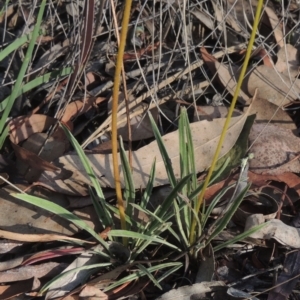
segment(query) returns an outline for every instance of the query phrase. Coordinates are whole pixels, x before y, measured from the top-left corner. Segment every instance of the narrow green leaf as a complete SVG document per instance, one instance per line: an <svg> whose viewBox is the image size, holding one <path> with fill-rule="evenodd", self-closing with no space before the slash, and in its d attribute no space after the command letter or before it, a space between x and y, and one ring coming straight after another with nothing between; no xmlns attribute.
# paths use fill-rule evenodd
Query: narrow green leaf
<svg viewBox="0 0 300 300"><path fill-rule="evenodd" d="M186 249L189 247L189 243L182 224L181 219L180 211L177 203L175 199L174 198L173 203L175 211L175 216L179 232L182 240Z"/></svg>
<svg viewBox="0 0 300 300"><path fill-rule="evenodd" d="M216 228L211 235L210 235L206 244L209 244L213 238L217 236L220 232L222 232L229 222L243 200L250 186L250 184L247 185L247 186L240 194L231 205L230 207L223 217L218 220L216 224L215 223Z"/></svg>
<svg viewBox="0 0 300 300"><path fill-rule="evenodd" d="M210 185L214 183L222 173L224 171L228 164L230 160L229 157L224 163L219 170L218 169L212 178L209 184ZM203 185L203 183L202 183L187 197L190 199L192 199L198 196L202 189Z"/></svg>
<svg viewBox="0 0 300 300"><path fill-rule="evenodd" d="M148 278L152 281L154 285L158 287L158 288L162 290L162 288L158 281L157 281L151 273L151 272L148 271L148 269L146 269L143 265L139 264L136 266L149 277Z"/></svg>
<svg viewBox="0 0 300 300"><path fill-rule="evenodd" d="M38 36L41 23L46 4L46 0L42 0L38 14L36 22L36 24L33 31L31 40L28 47L25 57L19 72L18 75L16 82L13 88L8 102L0 120L0 133L2 134L5 124L10 112L17 97L19 91L22 85L23 79L25 75L26 71L31 59L33 52L35 43Z"/></svg>
<svg viewBox="0 0 300 300"><path fill-rule="evenodd" d="M178 250L179 252L183 251L181 249L174 245L170 243L169 243L162 239L157 237L150 236L143 234L125 230L117 230L113 229L107 234L111 237L125 237L135 239L141 239L153 242L154 243L162 244L174 249Z"/></svg>
<svg viewBox="0 0 300 300"><path fill-rule="evenodd" d="M171 206L172 208L173 199L177 198L178 194L191 178L191 175L187 175L187 176L180 180L173 188L171 192L162 204L157 210L156 215L161 218L163 219L163 217L168 211Z"/></svg>
<svg viewBox="0 0 300 300"><path fill-rule="evenodd" d="M203 220L202 222L204 227L213 210L220 200L229 189L233 187L233 185L232 185L222 189L221 190L216 197L215 195L215 197L206 210L204 215L203 216Z"/></svg>
<svg viewBox="0 0 300 300"><path fill-rule="evenodd" d="M248 237L252 234L263 228L267 223L268 222L261 224L260 224L244 232L239 235L238 235L232 239L221 244L213 248L214 252L218 251L230 245L243 240Z"/></svg>
<svg viewBox="0 0 300 300"><path fill-rule="evenodd" d="M132 204L136 209L141 211L150 216L161 224L167 223L165 222L167 221L160 218L154 213L148 210L149 209L144 209L140 207L140 206L136 204ZM161 233L156 231L157 227L155 227L154 226L153 231L148 231L147 228L147 227L144 228L144 232L141 232L141 233L149 235L154 233L152 232L155 231L155 235L160 235ZM179 243L180 242L180 238L174 230L171 227L167 230L177 239ZM151 224L153 221L152 219Z"/></svg>
<svg viewBox="0 0 300 300"><path fill-rule="evenodd" d="M74 224L78 227L84 230L85 230L93 236L104 248L104 249L108 250L108 246L106 242L91 228L81 219L64 208L50 201L37 197L31 195L23 194L12 194L12 196L16 198L41 208L54 214L60 217L65 219Z"/></svg>
<svg viewBox="0 0 300 300"><path fill-rule="evenodd" d="M111 227L113 224L113 220L111 216L106 208L106 201L102 191L101 187L88 159L81 147L75 138L68 129L69 128L65 127L62 123L60 125L64 131L70 142L76 151L80 160L84 167L87 173L99 199L102 210L99 212L102 212L102 216L100 220L105 228L107 227Z"/></svg>
<svg viewBox="0 0 300 300"><path fill-rule="evenodd" d="M132 208L131 203L135 203L135 189L133 180L132 173L127 157L124 147L122 138L120 136L120 154L122 169L123 170L125 187L124 192L124 197L126 201L126 209L125 214L131 216L132 216Z"/></svg>
<svg viewBox="0 0 300 300"><path fill-rule="evenodd" d="M163 275L158 278L157 281L160 282L175 272L183 266L181 265L177 265L179 266L176 266L172 268L169 270L163 272Z"/></svg>
<svg viewBox="0 0 300 300"><path fill-rule="evenodd" d="M151 114L149 112L149 116L153 131L154 135L160 151L166 170L171 186L174 187L176 184L176 178L174 174L171 161L164 144L161 135L157 126Z"/></svg>
<svg viewBox="0 0 300 300"><path fill-rule="evenodd" d="M8 136L9 132L9 126L6 126L0 136L0 149L2 149L2 148L7 136Z"/></svg>
<svg viewBox="0 0 300 300"><path fill-rule="evenodd" d="M129 227L133 226L137 228L143 228L144 226L140 223L134 220L135 219L131 217L133 216L127 216L126 214L125 219L126 223L127 223L131 226ZM108 202L106 205L106 206L109 210L113 212L115 215L119 217L120 212L118 208L114 206L109 204Z"/></svg>
<svg viewBox="0 0 300 300"><path fill-rule="evenodd" d="M18 90L17 97L41 85L49 82L53 80L58 78L63 77L72 73L72 68L70 67L66 67L68 68L63 68L62 70L54 71L50 72L36 78L29 82L25 84ZM0 104L0 112L4 110L9 100L10 96L9 96L3 100Z"/></svg>
<svg viewBox="0 0 300 300"><path fill-rule="evenodd" d="M31 33L24 35L19 38L16 39L10 44L0 52L0 61L1 61L11 53L16 50L23 45L28 42L32 39L32 33ZM38 33L41 34L42 34L42 32Z"/></svg>
<svg viewBox="0 0 300 300"><path fill-rule="evenodd" d="M146 208L151 196L154 184L155 175L156 169L156 159L154 159L151 169L149 179L147 183L147 185L142 197L140 205L141 208Z"/></svg>
<svg viewBox="0 0 300 300"><path fill-rule="evenodd" d="M189 147L186 134L185 122L185 118L186 110L182 108L179 120L179 129L178 127L179 135L179 150L180 164L181 178L189 174L191 174L189 167L189 159L188 157ZM187 206L186 205L183 209L183 219L185 223L186 227L186 230L188 230L190 225L190 221L191 217L190 212ZM190 188L190 182L187 182L186 186L184 186L181 192L183 196L188 197L186 196L192 192ZM186 235L183 232L184 236ZM177 199L180 201L178 197Z"/></svg>
<svg viewBox="0 0 300 300"><path fill-rule="evenodd" d="M146 275L144 271L140 270L136 272L123 278L109 286L105 288L104 288L103 292L106 292L125 283L130 282L137 279L142 277ZM150 267L146 270L149 272L153 272L167 268L172 267L178 266L181 267L182 265L182 263L176 262L172 262L170 263L166 263Z"/></svg>

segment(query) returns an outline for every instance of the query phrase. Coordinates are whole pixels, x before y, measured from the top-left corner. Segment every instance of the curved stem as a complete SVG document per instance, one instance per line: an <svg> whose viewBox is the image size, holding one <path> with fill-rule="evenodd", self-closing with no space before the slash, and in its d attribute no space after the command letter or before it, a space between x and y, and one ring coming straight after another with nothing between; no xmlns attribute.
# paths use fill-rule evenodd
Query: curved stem
<svg viewBox="0 0 300 300"><path fill-rule="evenodd" d="M118 150L117 135L117 121L118 101L120 81L121 72L122 68L124 51L125 47L128 27L130 15L132 0L126 0L125 3L123 18L122 23L122 27L120 37L120 41L117 58L115 71L113 92L112 109L112 126L111 124L112 132L112 146L113 166L115 182L115 187L117 199L118 207L120 215L121 228L126 231L125 211L123 199L122 195L120 178ZM124 236L123 241L124 245L127 245L127 240Z"/></svg>
<svg viewBox="0 0 300 300"><path fill-rule="evenodd" d="M256 33L260 18L262 8L263 4L263 0L259 0L257 6L256 13L250 38L248 45L246 54L244 62L237 84L236 88L230 108L218 143L217 148L214 155L211 166L207 175L204 183L203 188L200 193L195 207L196 212L199 214L200 208L203 202L204 198L205 191L208 186L211 177L220 153L221 148L226 135L226 132L229 126L234 108L240 91L241 87L246 71L250 57L254 42ZM190 235L189 239L190 241L190 245L193 245L195 243L196 235L196 221L195 217L193 217L191 226L190 231Z"/></svg>

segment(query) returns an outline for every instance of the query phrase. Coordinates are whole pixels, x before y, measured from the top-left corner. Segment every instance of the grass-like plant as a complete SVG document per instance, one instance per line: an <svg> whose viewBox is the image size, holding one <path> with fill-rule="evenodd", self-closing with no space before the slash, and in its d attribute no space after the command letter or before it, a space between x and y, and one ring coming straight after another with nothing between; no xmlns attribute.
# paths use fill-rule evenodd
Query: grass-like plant
<svg viewBox="0 0 300 300"><path fill-rule="evenodd" d="M125 276L107 287L106 291L143 276L147 276L157 287L161 288L160 283L167 276L177 271L183 264L179 261L174 261L187 252L193 258L197 258L198 251L210 245L215 237L225 229L249 189L249 184L239 192L229 204L216 222L209 226L208 221L212 211L229 188L233 188L233 186L222 189L207 208L203 203L205 188L217 179L226 165L213 174L218 155L218 149L220 149L227 129L225 125L212 165L204 183L198 183L195 167L194 149L187 114L183 109L179 120L180 178L176 178L168 154L159 131L153 118L150 116L153 131L163 159L172 190L166 199L153 211L149 209L150 197L152 192L155 175L155 159L152 167L148 182L141 199L140 203L136 203L135 187L131 171L123 145L120 140L120 155L125 187L122 195L120 191L120 179L117 175L116 184L117 200L118 208L106 202L98 180L84 152L72 134L62 125L65 132L78 155L90 179L89 191L96 211L103 228L111 228L108 232L108 240L113 241L121 241L130 250L131 254L126 263L131 267L137 261L136 265L138 272ZM40 207L61 217L66 219L87 232L103 247L103 263L90 266L84 266L67 272L69 273L92 268L116 268L115 264L110 261L111 257L116 259L110 251L109 242L105 240L78 217L61 207L44 199L25 194L13 194L17 198ZM26 71L39 30L42 15L47 1L43 0L32 36L25 38L17 43L25 43L30 37L30 43L21 69L12 93L6 103L3 115L0 124L0 132L2 132L7 117L22 85L22 79ZM149 263L144 265L137 262L141 254L150 247L168 249L168 255L158 253L158 263ZM118 162L116 151L116 122L117 102L114 102L113 114L113 145L115 174L119 175ZM263 224L213 248L216 251L243 239L263 226ZM140 222L133 217L133 210L138 210L144 213L150 220L146 223ZM40 292L45 292L51 285L67 273L62 273L42 288ZM226 124L230 122L231 114L239 91L237 88L228 117ZM254 23L248 50L251 50L256 29ZM118 216L121 222L121 229L116 226L114 215ZM120 49L117 66L122 58L122 45L120 42ZM158 278L152 274L159 270L165 270ZM115 83L114 94L118 95L119 84ZM258 7L255 22L259 20L260 8ZM127 0L125 7L130 12L129 0ZM116 71L115 79L119 81L119 71ZM126 31L121 37L125 41ZM119 66L115 70L122 70ZM238 86L242 83L239 79ZM262 0L259 1L261 7Z"/></svg>
<svg viewBox="0 0 300 300"><path fill-rule="evenodd" d="M148 276L156 286L160 287L159 282L166 277L156 278L151 274L158 270L167 270L165 274L169 274L178 270L183 264L179 261L172 261L186 252L194 257L202 249L209 245L216 236L225 228L247 192L249 185L244 188L241 193L237 194L218 221L211 226L207 228L209 217L212 211L227 190L235 186L223 188L207 208L203 207L202 212L197 214L195 208L197 196L203 188L203 183L198 183L195 167L193 143L186 110L183 108L179 122L179 131L181 178L175 177L168 153L155 122L151 116L150 117L153 129L167 172L172 190L163 202L153 211L149 209L155 174L155 160L154 160L148 182L139 204L135 203L136 199L134 181L124 148L121 140L120 154L125 186L123 191L126 229L118 228L113 215L121 216L119 210L114 206L106 202L101 188L87 157L79 144L66 127L62 126L66 134L77 153L90 179L91 184L89 188L95 209L104 228L111 228L107 234L110 241L119 241L126 238L127 246L131 253L127 263L131 266L148 247L163 247L169 250L169 256L165 257L158 252L157 258L164 261L146 268L142 263L137 265L139 270L137 274L126 276L105 289L110 289L141 276ZM90 233L103 247L103 264L97 264L93 268L106 267L115 268L114 264L107 265L104 260L109 261L111 255L108 242L103 240L97 233L76 216L65 209L49 201L26 194L14 194L17 198L42 208L68 220L80 228ZM240 234L231 241L216 246L215 251L219 250L228 245L243 239L263 226L263 224L250 231ZM142 211L150 220L144 224L133 217L133 210ZM193 217L197 223L195 235L197 237L195 242L191 244L189 234ZM211 183L215 181L222 173L228 162L228 160L213 176ZM65 273L62 273L43 288L44 292ZM74 273L80 269L73 269ZM87 266L89 270L93 266Z"/></svg>

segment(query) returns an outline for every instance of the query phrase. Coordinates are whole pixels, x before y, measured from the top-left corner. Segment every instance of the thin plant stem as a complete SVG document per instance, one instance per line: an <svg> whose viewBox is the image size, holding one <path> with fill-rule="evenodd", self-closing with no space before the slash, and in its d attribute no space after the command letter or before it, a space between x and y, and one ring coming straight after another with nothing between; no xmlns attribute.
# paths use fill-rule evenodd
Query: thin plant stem
<svg viewBox="0 0 300 300"><path fill-rule="evenodd" d="M120 178L119 169L118 148L117 137L117 120L118 104L118 100L120 81L120 77L122 68L124 51L125 47L130 14L132 0L126 0L125 3L120 40L115 71L113 91L112 112L112 147L113 165L115 185L118 207L120 215L121 228L126 231L125 211L123 199L122 195ZM123 241L124 245L127 245L127 238L123 236Z"/></svg>
<svg viewBox="0 0 300 300"><path fill-rule="evenodd" d="M122 82L123 86L124 96L126 111L127 120L128 140L128 159L131 170L132 170L132 136L130 120L129 98L129 96L128 98L126 79L125 74L124 64L122 61L121 75L122 73ZM116 30L116 36L118 45L119 47L120 41L117 19L116 16L115 11L114 0L111 0L111 4L112 10L113 19Z"/></svg>
<svg viewBox="0 0 300 300"><path fill-rule="evenodd" d="M254 42L256 33L258 26L260 18L262 8L263 4L263 0L259 0L258 3L255 17L251 34L247 49L247 50L244 62L237 84L233 98L222 132L214 155L211 166L204 182L203 188L200 193L195 208L196 211L199 215L200 208L203 202L204 198L205 191L208 186L210 179L215 168L216 163L218 159L220 152L222 146L226 135L227 130L229 126L234 108L240 91L241 87L246 71L250 57ZM196 221L195 217L193 217L191 226L190 231L190 235L189 237L191 245L195 243L196 235L195 228L196 230Z"/></svg>

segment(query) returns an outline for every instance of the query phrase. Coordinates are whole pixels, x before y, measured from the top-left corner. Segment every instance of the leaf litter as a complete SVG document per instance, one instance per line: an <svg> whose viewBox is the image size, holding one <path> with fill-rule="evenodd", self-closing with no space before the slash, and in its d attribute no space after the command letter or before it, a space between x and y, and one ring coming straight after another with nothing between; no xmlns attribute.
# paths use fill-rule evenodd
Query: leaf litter
<svg viewBox="0 0 300 300"><path fill-rule="evenodd" d="M72 211L105 239L108 235L99 219L89 192L89 179L58 123L66 124L84 147L109 205L115 205L114 184L110 146L106 147L104 155L97 152L105 143L110 143L111 97L117 49L115 29L111 21L112 13L116 13L117 23L121 24L123 6L106 1L104 7L83 1L79 3L62 1L47 6L40 35L35 46L37 50L24 79L29 88L18 97L8 121L9 137L2 149L1 174L1 222L0 227L1 247L0 298L4 299L27 293L35 297L44 284L65 270L88 267L87 260L104 261L90 249L92 241L79 229L63 219L16 199L10 195L17 188L28 193L46 198ZM178 269L171 275L164 271L156 271L143 278L128 281L110 291L104 290L111 284L142 269L132 264L119 265L117 259L110 268L95 270L93 277L88 269L73 273L58 280L45 296L50 299L76 292L74 297L85 298L117 299L133 296L139 299L167 299L181 293L183 299L201 299L209 295L213 298L230 297L261 299L286 298L297 294L297 279L289 287L285 282L299 275L299 270L290 266L298 264L298 254L290 255L289 248L299 250L299 231L296 220L299 206L300 182L299 113L297 109L299 96L299 42L291 42L297 35L297 4L291 3L284 8L276 0L266 3L250 65L220 157L231 158L230 172L207 189L205 199L208 206L223 189L238 181L240 171L237 166L248 150L255 156L249 161L248 182L252 183L247 195L228 225L198 256L194 267L188 255L183 255L176 261L184 263L184 268ZM229 1L218 3L190 1L191 8L173 1L134 3L131 12L130 32L124 57L125 76L129 101L130 137L128 131L123 93L120 97L120 109L118 113L118 134L122 136L127 148L133 146L133 180L135 189L142 190L146 188L154 158L156 158L156 175L153 183L152 212L165 201L172 189L149 121L148 110L153 114L161 132L177 179L181 177L177 115L181 107L186 107L190 118L199 183L203 179L210 165L235 89L257 3ZM9 54L0 61L0 101L5 100L11 92L27 48L29 38L13 49L14 43L20 41L21 33L32 34L37 11L32 4L0 1L0 28L3 37L0 52L10 45ZM248 238L216 251L225 236L233 238L267 220L269 224ZM153 247L141 252L141 266L156 267L155 259L164 260L163 250ZM230 187L210 216L211 225L233 196L233 191ZM72 67L73 74L43 80L44 74L66 68ZM140 211L131 218L136 224L149 224L149 212ZM150 280L151 276L159 278L165 294ZM279 271L277 287L272 274ZM283 9L288 12L287 21L281 17ZM256 119L253 124L248 120L254 114ZM93 25L98 37L93 40ZM188 278L189 284L176 278ZM72 243L67 248L62 241ZM7 180L15 186L8 188ZM39 80L39 86L34 85L34 80ZM79 195L86 196L78 199L72 198ZM201 274L208 268L210 274ZM244 133L246 142L240 138ZM121 174L123 188L125 183Z"/></svg>

